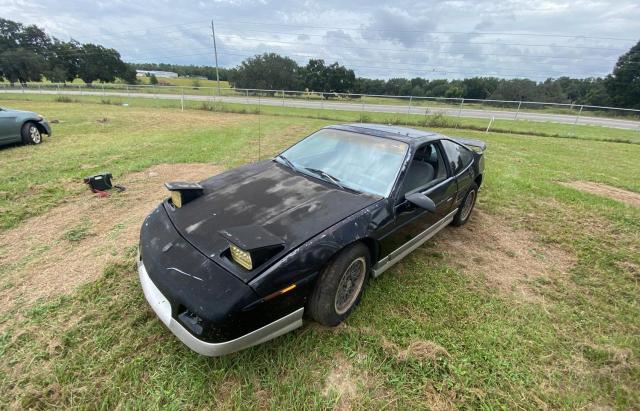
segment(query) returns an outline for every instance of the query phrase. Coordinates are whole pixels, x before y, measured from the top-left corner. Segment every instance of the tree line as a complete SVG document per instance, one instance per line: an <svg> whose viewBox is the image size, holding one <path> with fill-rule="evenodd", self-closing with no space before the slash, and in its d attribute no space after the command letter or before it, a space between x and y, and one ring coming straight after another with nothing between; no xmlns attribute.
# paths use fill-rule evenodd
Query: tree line
<svg viewBox="0 0 640 411"><path fill-rule="evenodd" d="M342 93L485 99L566 103L633 108L640 108L640 41L619 58L611 74L603 78L552 78L539 82L524 78L504 79L493 77L475 77L458 80L413 78L391 78L387 80L356 77L354 71L336 62L329 64L321 59L310 59L304 67L291 58L274 53L266 53L247 58L235 68L219 68L220 79L229 81L233 87L276 90L320 91L326 99ZM43 77L54 82L66 82L79 78L89 84L95 81L106 82L122 81L129 83L136 83L136 69L170 71L176 72L180 76L194 76L216 79L215 67L158 63L124 63L116 50L90 43L82 44L74 40L67 42L51 37L35 25L24 25L0 17L0 81L6 79L11 82L41 81Z"/></svg>
<svg viewBox="0 0 640 411"><path fill-rule="evenodd" d="M12 83L25 83L29 81L41 81L43 77L53 82L63 82L72 81L79 78L89 85L95 81L106 82L113 82L117 79L129 83L136 83L136 72L132 67L123 62L117 50L90 43L82 44L74 40L66 42L48 35L41 29L34 25L27 25L0 18L0 81L5 79Z"/></svg>
<svg viewBox="0 0 640 411"><path fill-rule="evenodd" d="M524 78L510 79L502 79L494 77L475 77L459 80L412 78L373 79L355 76L354 71L336 63L326 64L324 60L311 59L303 67L291 58L273 53L267 53L246 59L238 67L228 70L227 77L231 84L238 88L250 88L276 90L300 90L322 92L325 99L342 93L427 97L437 97L566 103L603 106L612 106L640 109L640 42L639 42L619 58L611 74L603 78L572 78L564 76L539 82Z"/></svg>

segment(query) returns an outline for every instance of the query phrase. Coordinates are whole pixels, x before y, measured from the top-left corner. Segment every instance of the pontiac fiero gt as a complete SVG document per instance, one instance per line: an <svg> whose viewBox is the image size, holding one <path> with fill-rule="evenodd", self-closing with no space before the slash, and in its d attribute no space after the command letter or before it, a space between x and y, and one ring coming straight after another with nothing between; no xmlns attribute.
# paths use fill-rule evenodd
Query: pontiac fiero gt
<svg viewBox="0 0 640 411"><path fill-rule="evenodd" d="M343 321L358 303L369 278L378 276L450 223L459 226L469 220L483 177L485 144L481 141L456 138L409 128L364 124L325 126L272 159L237 168L197 183L167 183L171 195L144 220L140 236L139 276L146 299L162 322L187 346L203 355L222 355L264 342L301 326L304 314L323 325L334 326Z"/></svg>

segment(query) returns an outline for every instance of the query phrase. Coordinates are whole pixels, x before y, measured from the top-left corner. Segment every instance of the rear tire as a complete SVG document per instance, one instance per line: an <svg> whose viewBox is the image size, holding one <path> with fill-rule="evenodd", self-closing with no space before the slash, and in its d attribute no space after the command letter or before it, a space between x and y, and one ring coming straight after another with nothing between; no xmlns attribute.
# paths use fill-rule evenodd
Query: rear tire
<svg viewBox="0 0 640 411"><path fill-rule="evenodd" d="M21 127L21 132L22 142L25 144L40 144L42 141L42 136L37 126L32 122L27 122Z"/></svg>
<svg viewBox="0 0 640 411"><path fill-rule="evenodd" d="M465 197L461 203L455 216L451 224L455 226L461 226L467 222L473 210L477 198L478 188L477 184L472 183Z"/></svg>
<svg viewBox="0 0 640 411"><path fill-rule="evenodd" d="M346 319L359 302L369 277L370 269L370 257L368 248L363 243L356 243L342 250L322 271L307 306L310 317L319 323L328 326L336 326Z"/></svg>

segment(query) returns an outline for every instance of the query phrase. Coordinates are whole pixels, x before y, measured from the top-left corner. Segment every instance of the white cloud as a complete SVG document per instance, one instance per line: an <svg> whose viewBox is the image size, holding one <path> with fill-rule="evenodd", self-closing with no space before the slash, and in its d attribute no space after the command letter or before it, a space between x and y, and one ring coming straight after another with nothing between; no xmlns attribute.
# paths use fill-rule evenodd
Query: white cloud
<svg viewBox="0 0 640 411"><path fill-rule="evenodd" d="M138 0L134 2L122 0L91 2L80 0L2 0L2 15L21 22L39 25L55 36L65 40L72 38L82 42L93 42L116 48L127 60L212 65L212 43L209 20L215 19L221 65L234 66L247 56L272 51L288 55L303 64L309 57L322 58L329 62L337 61L354 69L358 75L385 78L401 76L443 77L456 78L474 75L496 75L506 77L529 77L540 81L543 77L567 75L581 77L603 75L610 71L618 57L640 39L640 4L635 0L606 1L568 0L549 0L534 2L521 0L493 1L440 0L425 2L402 0L387 3L376 1L294 0L253 2L241 0L209 1ZM516 34L537 33L534 37ZM570 37L584 35L591 38Z"/></svg>

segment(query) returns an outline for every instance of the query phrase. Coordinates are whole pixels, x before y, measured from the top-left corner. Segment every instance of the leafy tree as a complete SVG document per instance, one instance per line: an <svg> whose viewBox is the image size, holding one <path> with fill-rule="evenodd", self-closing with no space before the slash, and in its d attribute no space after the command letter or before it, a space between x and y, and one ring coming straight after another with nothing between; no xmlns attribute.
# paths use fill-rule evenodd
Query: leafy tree
<svg viewBox="0 0 640 411"><path fill-rule="evenodd" d="M152 85L156 85L158 84L158 80L155 74L151 74L149 79L149 83Z"/></svg>
<svg viewBox="0 0 640 411"><path fill-rule="evenodd" d="M540 93L536 82L528 79L512 79L510 80L500 80L496 89L490 96L491 99L499 100L520 101L541 101L541 93Z"/></svg>
<svg viewBox="0 0 640 411"><path fill-rule="evenodd" d="M577 102L583 104L593 105L600 106L611 106L612 104L610 95L605 85L605 80L597 79L599 81L594 81L590 86L586 93L585 97Z"/></svg>
<svg viewBox="0 0 640 411"><path fill-rule="evenodd" d="M390 78L386 83L384 89L384 94L393 95L401 95L401 90L409 85L410 87L410 81L404 78Z"/></svg>
<svg viewBox="0 0 640 411"><path fill-rule="evenodd" d="M340 65L336 62L326 67L324 60L320 59L311 59L305 67L301 71L302 82L305 88L312 91L317 91L327 93L349 93L354 91L356 84L355 74L352 70Z"/></svg>
<svg viewBox="0 0 640 411"><path fill-rule="evenodd" d="M0 54L0 77L5 78L13 84L18 81L24 83L31 81L40 81L46 64L45 59L31 51L20 48L6 50Z"/></svg>
<svg viewBox="0 0 640 411"><path fill-rule="evenodd" d="M78 75L85 83L90 84L95 81L108 82L113 82L118 77L126 81L131 82L135 82L135 71L129 66L123 63L118 52L114 49L108 49L102 46L89 43L82 45L79 57L79 66Z"/></svg>
<svg viewBox="0 0 640 411"><path fill-rule="evenodd" d="M475 99L487 99L496 89L498 85L498 79L493 77L474 77L472 78L464 79L463 82L465 90L464 98Z"/></svg>
<svg viewBox="0 0 640 411"><path fill-rule="evenodd" d="M63 67L59 66L54 66L46 71L45 74L48 80L49 80L56 83L64 83L67 79L67 73L66 71Z"/></svg>
<svg viewBox="0 0 640 411"><path fill-rule="evenodd" d="M299 78L299 67L297 63L290 58L281 56L274 53L266 53L262 55L257 55L242 62L240 66L231 73L231 80L237 88L254 88L274 90L289 89L297 89L300 83Z"/></svg>
<svg viewBox="0 0 640 411"><path fill-rule="evenodd" d="M439 97L443 97L448 89L449 88L449 84L448 80L433 80L428 83L428 87L426 91L427 96Z"/></svg>
<svg viewBox="0 0 640 411"><path fill-rule="evenodd" d="M612 74L607 77L606 82L606 88L613 104L617 106L632 108L640 108L640 41L627 52L620 57L615 66Z"/></svg>
<svg viewBox="0 0 640 411"><path fill-rule="evenodd" d="M17 81L23 82L40 80L47 67L46 57L51 44L51 40L42 30L35 26L26 26L6 19L0 18L0 77L4 77L13 83Z"/></svg>
<svg viewBox="0 0 640 411"><path fill-rule="evenodd" d="M120 60L118 64L118 67L116 71L116 77L129 84L135 84L137 81L137 75L135 69L128 64L125 63ZM119 58L119 53L118 56Z"/></svg>
<svg viewBox="0 0 640 411"><path fill-rule="evenodd" d="M316 91L321 92L328 91L326 85L325 76L326 66L324 60L320 59L310 59L307 64L302 71L303 84L305 88L311 91Z"/></svg>
<svg viewBox="0 0 640 411"><path fill-rule="evenodd" d="M64 42L54 39L54 40L51 46L51 54L49 60L53 71L56 67L64 71L64 76L56 76L56 79L52 78L50 73L46 75L50 80L59 82L72 81L77 78L80 70L82 46L79 42L72 40L69 42Z"/></svg>

